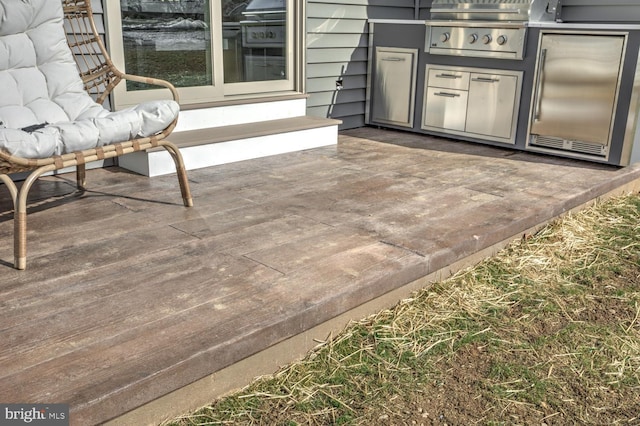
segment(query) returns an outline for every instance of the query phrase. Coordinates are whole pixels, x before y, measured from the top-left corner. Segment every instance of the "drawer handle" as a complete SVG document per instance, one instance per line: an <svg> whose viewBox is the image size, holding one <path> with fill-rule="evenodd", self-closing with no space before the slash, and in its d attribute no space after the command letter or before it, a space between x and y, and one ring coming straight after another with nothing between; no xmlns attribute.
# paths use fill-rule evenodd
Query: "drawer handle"
<svg viewBox="0 0 640 426"><path fill-rule="evenodd" d="M475 82L490 83L495 83L500 81L499 79L489 78L477 77L479 78L474 78L471 80Z"/></svg>
<svg viewBox="0 0 640 426"><path fill-rule="evenodd" d="M392 57L390 58L383 58L380 60L385 61L389 61L398 62L407 60L404 58Z"/></svg>
<svg viewBox="0 0 640 426"><path fill-rule="evenodd" d="M456 97L460 97L460 94L443 92L437 92L439 93L434 93L435 96L447 97L452 98Z"/></svg>
<svg viewBox="0 0 640 426"><path fill-rule="evenodd" d="M437 74L436 77L439 78L458 79L462 78L462 75L451 74L445 73L441 73L443 74Z"/></svg>

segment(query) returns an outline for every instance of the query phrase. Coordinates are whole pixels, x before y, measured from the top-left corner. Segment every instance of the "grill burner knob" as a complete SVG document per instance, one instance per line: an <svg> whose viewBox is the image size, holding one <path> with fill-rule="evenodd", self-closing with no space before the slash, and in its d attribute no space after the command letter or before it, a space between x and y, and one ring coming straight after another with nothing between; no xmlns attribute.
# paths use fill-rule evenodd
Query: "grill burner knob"
<svg viewBox="0 0 640 426"><path fill-rule="evenodd" d="M443 43L447 42L450 38L450 34L449 32L445 32L440 35L440 41Z"/></svg>
<svg viewBox="0 0 640 426"><path fill-rule="evenodd" d="M492 36L489 34L487 34L483 36L482 40L484 44L488 44L491 43L492 40Z"/></svg>
<svg viewBox="0 0 640 426"><path fill-rule="evenodd" d="M469 35L468 40L469 43L471 44L475 43L478 39L478 35L474 33L474 34Z"/></svg>
<svg viewBox="0 0 640 426"><path fill-rule="evenodd" d="M507 37L504 35L500 35L496 40L499 45L503 45L506 44L507 40Z"/></svg>

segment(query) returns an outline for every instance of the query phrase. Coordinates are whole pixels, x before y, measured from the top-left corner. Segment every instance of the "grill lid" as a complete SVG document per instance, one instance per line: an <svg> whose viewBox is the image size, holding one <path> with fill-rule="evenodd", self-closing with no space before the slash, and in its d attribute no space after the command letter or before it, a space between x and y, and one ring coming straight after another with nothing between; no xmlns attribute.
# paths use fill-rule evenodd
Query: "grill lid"
<svg viewBox="0 0 640 426"><path fill-rule="evenodd" d="M559 0L433 0L431 11L431 20L469 20L492 21L517 21L521 22L534 21L551 21L556 20L556 12L559 11L558 4Z"/></svg>

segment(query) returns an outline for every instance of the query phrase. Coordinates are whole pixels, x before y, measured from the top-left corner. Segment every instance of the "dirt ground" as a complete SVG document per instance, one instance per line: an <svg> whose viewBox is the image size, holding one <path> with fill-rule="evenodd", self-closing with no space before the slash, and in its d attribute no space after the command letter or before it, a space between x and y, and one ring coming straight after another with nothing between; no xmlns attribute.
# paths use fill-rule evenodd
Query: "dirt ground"
<svg viewBox="0 0 640 426"><path fill-rule="evenodd" d="M436 425L440 426L499 425L640 425L640 220L640 196L614 200L577 215L571 215L444 282L437 283L391 309L355 323L303 359L229 397L215 402L199 413L181 420L180 425L211 424L310 425Z"/></svg>
<svg viewBox="0 0 640 426"><path fill-rule="evenodd" d="M561 312L554 315L540 316L521 329L510 331L531 340L547 340L549 345L539 345L539 350L522 349L529 345L520 345L522 350L505 350L504 345L468 344L436 362L432 368L437 379L422 383L416 383L416 388L404 397L397 397L386 407L393 407L394 414L386 413L378 417L379 424L392 425L429 425L450 426L478 424L499 425L573 425L581 424L600 425L640 425L640 388L636 381L629 386L606 379L611 373L607 372L601 377L587 370L598 365L585 365L581 371L579 362L570 354L555 353L556 339L568 328L577 324L588 324L591 330L619 330L627 320L638 319L637 303L633 306L626 298L617 296L640 288L640 280L628 270L626 275L616 277L590 290L589 295L580 306L567 305L572 313ZM522 386L498 396L494 369L496 365L531 366L532 374L537 374L540 381L545 383L540 395L526 397L537 392ZM605 344L599 335L587 336L595 352ZM504 315L514 319L523 316L521 307L517 305ZM511 381L526 380L526 375L515 374ZM554 361L563 358L573 358L574 362ZM582 347L581 341L575 341L575 347Z"/></svg>

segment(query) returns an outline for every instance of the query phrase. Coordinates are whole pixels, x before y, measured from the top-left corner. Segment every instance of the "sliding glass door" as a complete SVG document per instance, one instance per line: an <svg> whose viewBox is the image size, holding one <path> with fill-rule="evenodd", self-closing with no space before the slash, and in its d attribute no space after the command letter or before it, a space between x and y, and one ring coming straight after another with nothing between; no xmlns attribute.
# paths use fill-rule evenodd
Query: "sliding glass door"
<svg viewBox="0 0 640 426"><path fill-rule="evenodd" d="M179 88L182 103L210 102L227 98L295 90L296 73L301 69L299 62L301 53L296 50L296 35L300 39L296 0L131 0L105 1L108 20L109 43L115 63L130 74L151 76L168 80ZM122 104L135 103L152 96L147 93L156 88L129 82L126 88L116 93Z"/></svg>

